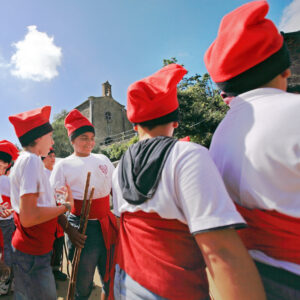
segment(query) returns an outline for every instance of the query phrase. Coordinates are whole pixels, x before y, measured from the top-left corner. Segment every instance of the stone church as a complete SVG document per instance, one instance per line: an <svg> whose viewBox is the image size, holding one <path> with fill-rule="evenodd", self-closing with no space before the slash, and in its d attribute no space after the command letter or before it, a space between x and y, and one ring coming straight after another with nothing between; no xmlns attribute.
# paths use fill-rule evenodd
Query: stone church
<svg viewBox="0 0 300 300"><path fill-rule="evenodd" d="M118 142L129 139L135 135L132 124L128 121L125 107L116 101L112 96L112 88L108 81L102 84L102 96L98 97L91 96L85 101L81 104L76 107L80 112L90 120L95 127L96 135L95 137L96 145L108 145L115 142Z"/></svg>

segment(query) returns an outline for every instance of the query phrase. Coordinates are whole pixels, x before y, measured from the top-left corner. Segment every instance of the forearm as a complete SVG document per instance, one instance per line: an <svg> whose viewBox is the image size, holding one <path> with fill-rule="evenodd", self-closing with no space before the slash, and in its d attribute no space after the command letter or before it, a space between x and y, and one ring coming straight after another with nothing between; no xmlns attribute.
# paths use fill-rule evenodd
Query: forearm
<svg viewBox="0 0 300 300"><path fill-rule="evenodd" d="M63 229L67 234L69 230L71 225L69 223L66 216L63 214L62 214L58 216L58 222L59 224Z"/></svg>
<svg viewBox="0 0 300 300"><path fill-rule="evenodd" d="M233 230L220 230L220 233L215 235L216 240L210 244L202 243L198 244L202 252L208 269L215 286L222 297L222 300L228 300L237 299L250 300L254 299L259 300L266 300L262 284L257 270L252 260L244 246L237 235ZM217 240L221 238L221 243Z"/></svg>
<svg viewBox="0 0 300 300"><path fill-rule="evenodd" d="M45 207L39 207L35 206L37 207L32 207L30 214L24 214L21 209L20 212L20 220L23 227L31 227L51 220L66 212L66 210L65 206Z"/></svg>

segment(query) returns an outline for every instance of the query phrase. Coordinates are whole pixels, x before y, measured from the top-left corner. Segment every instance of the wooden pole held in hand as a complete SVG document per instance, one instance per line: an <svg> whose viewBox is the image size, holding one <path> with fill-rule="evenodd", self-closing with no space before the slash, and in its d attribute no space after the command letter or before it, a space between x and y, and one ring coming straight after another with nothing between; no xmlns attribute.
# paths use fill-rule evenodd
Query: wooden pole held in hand
<svg viewBox="0 0 300 300"><path fill-rule="evenodd" d="M80 225L78 231L83 234L85 234L86 229L88 220L89 218L89 214L92 201L94 192L94 187L92 187L91 192L89 198L88 204L86 205L91 173L89 172L88 171L86 182L83 203L80 218ZM72 300L74 299L76 284L77 275L80 258L81 253L82 249L76 247L72 263L72 270L71 277L69 282L67 296L66 300Z"/></svg>

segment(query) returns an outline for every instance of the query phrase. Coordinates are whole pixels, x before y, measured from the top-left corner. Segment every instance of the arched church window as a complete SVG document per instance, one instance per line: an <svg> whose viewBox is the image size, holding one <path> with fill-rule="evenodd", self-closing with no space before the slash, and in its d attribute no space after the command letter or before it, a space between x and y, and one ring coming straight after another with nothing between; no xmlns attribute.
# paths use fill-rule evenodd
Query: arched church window
<svg viewBox="0 0 300 300"><path fill-rule="evenodd" d="M111 112L107 111L106 113L105 111L105 118L107 121L111 121L112 117Z"/></svg>

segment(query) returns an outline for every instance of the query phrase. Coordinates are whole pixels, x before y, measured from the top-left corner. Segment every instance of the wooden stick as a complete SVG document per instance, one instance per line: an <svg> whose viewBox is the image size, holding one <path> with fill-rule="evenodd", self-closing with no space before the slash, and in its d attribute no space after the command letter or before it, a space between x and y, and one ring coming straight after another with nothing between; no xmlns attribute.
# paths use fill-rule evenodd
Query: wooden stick
<svg viewBox="0 0 300 300"><path fill-rule="evenodd" d="M92 201L95 188L93 187L92 186L91 192L88 203L85 216L83 228L82 233L85 234L89 217L89 214ZM82 252L82 248L80 248L79 250L78 248L77 256L75 261L74 274L73 278L74 282L74 295L75 293L75 289L77 278L78 269L80 260L81 252Z"/></svg>
<svg viewBox="0 0 300 300"><path fill-rule="evenodd" d="M86 204L90 182L91 172L88 172L87 175L84 193L83 203L81 211L80 218L79 232L82 233L82 231L84 223L85 218ZM74 265L75 267L75 260L77 260L78 254L78 249L76 246L75 251L72 263L72 270L71 277L69 282L67 294L67 298L68 300L72 300L74 299L75 289L74 282L75 270Z"/></svg>
<svg viewBox="0 0 300 300"><path fill-rule="evenodd" d="M85 188L84 193L83 203L80 216L80 221L79 232L82 233L83 221L84 221L85 211L86 203L88 195L88 191L90 182L91 172L88 172L87 175Z"/></svg>
<svg viewBox="0 0 300 300"><path fill-rule="evenodd" d="M69 284L68 292L67 296L67 300L73 300L74 298L75 293L77 276L79 264L82 248L76 248L77 251L75 252L72 265L72 273L71 278ZM90 209L94 192L94 187L92 187L86 211L85 212L83 225L83 229L82 233L85 234L87 225L88 222Z"/></svg>

